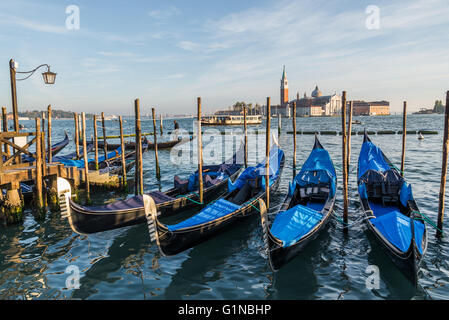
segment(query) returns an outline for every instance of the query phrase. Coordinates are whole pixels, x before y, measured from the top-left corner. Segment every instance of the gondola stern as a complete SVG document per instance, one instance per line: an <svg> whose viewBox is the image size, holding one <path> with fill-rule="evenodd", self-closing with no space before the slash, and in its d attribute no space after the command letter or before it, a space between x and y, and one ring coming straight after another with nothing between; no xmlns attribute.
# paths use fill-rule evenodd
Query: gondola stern
<svg viewBox="0 0 449 320"><path fill-rule="evenodd" d="M151 196L144 194L143 197L145 216L147 221L147 225L150 237L150 242L156 242L160 253L164 256L166 256L160 245L159 236L158 222L157 215L157 208L155 202Z"/></svg>
<svg viewBox="0 0 449 320"><path fill-rule="evenodd" d="M268 218L267 212L267 208L264 200L263 199L259 199L258 201L260 214L261 216L261 224L263 232L264 251L267 257L269 264L270 268L274 273L278 270L273 263L271 255L270 234Z"/></svg>
<svg viewBox="0 0 449 320"><path fill-rule="evenodd" d="M66 179L59 177L57 179L57 192L59 203L62 218L63 217L68 217L70 214L70 200L72 195L71 192L72 192L70 183Z"/></svg>
<svg viewBox="0 0 449 320"><path fill-rule="evenodd" d="M316 131L315 133L315 137L313 149L324 149L324 148L320 142L318 138L318 135Z"/></svg>

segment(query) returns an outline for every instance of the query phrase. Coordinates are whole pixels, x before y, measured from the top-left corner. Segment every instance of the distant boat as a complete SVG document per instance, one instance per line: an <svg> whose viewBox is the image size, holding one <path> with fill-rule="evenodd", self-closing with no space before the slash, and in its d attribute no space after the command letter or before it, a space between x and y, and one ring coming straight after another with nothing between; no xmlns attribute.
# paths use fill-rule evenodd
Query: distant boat
<svg viewBox="0 0 449 320"><path fill-rule="evenodd" d="M412 113L415 114L433 114L435 113L433 109L430 109L422 108L417 112Z"/></svg>
<svg viewBox="0 0 449 320"><path fill-rule="evenodd" d="M352 124L360 124L358 125L362 124L362 122L358 120L354 120L353 119Z"/></svg>
<svg viewBox="0 0 449 320"><path fill-rule="evenodd" d="M227 125L244 125L244 115L213 115L215 116L203 117L200 125L210 126ZM247 125L254 125L262 123L262 115L247 115L246 118Z"/></svg>
<svg viewBox="0 0 449 320"><path fill-rule="evenodd" d="M106 121L107 120L116 120L119 118L115 115L110 115L112 116L106 116L104 117Z"/></svg>
<svg viewBox="0 0 449 320"><path fill-rule="evenodd" d="M419 140L423 140L424 138L424 137L420 131L419 134L418 138Z"/></svg>

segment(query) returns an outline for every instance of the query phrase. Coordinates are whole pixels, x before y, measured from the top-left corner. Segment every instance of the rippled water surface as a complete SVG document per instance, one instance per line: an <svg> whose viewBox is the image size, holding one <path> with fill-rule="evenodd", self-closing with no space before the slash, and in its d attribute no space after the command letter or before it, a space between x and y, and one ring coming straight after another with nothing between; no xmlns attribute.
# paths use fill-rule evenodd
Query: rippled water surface
<svg viewBox="0 0 449 320"><path fill-rule="evenodd" d="M262 233L258 215L253 216L214 238L174 257L161 257L154 243L150 243L145 224L86 236L73 233L66 219L58 213L49 213L44 221L36 221L31 212L27 210L23 224L0 229L0 299L65 299L69 298L90 299L445 299L449 298L448 238L437 239L433 228L428 225L429 237L428 250L421 267L418 287L414 288L383 252L365 225L358 223L351 226L347 235L343 233L340 221L333 219L314 242L309 245L300 255L276 273L272 273L262 253ZM415 198L422 211L436 222L441 164L443 115L408 115L407 130L438 130L439 135L428 135L421 141L413 134L407 135L406 177L413 186ZM161 165L162 181L158 184L154 171L154 155L151 151L144 154L144 168L145 190L166 189L172 186L173 176L177 174L185 176L195 169L195 150L192 154L192 162L175 164L170 161L170 152L160 150L159 155ZM291 129L291 119L282 119L283 133L278 140L286 154L286 162L279 190L272 196L273 206L279 205L287 191L292 175L293 136L285 133ZM350 222L356 221L361 215L356 186L356 164L363 136L353 135L350 180ZM342 215L341 150L341 136L323 135L319 139L330 153L336 167L339 181L336 209L336 215ZM372 130L402 130L402 116L385 117L359 117L363 125L353 125L353 131ZM402 136L398 135L372 135L372 139L396 165L400 166ZM341 118L297 118L297 130L341 130ZM298 135L298 166L305 160L313 145L313 135ZM73 120L54 120L53 125L53 142L62 139L66 129L73 138ZM367 289L366 281L369 274L365 271L372 264L380 269L380 286L378 290ZM114 191L97 192L92 195L95 203L109 202L128 196ZM78 290L66 288L77 270L80 278ZM108 134L118 134L118 121L107 121ZM249 143L250 162L256 162L256 143ZM179 120L182 128L192 131L192 119ZM143 122L143 132L152 132L152 122L147 120ZM125 133L134 131L133 119L127 119ZM229 144L233 139L233 135L218 136ZM23 121L27 128L33 130L34 121ZM262 137L258 154L264 154L264 141ZM75 150L72 142L61 154ZM166 130L172 128L172 120L165 120ZM277 133L277 120L273 119L272 130ZM91 136L91 121L88 121L88 136ZM226 156L233 153L227 147ZM264 132L264 123L259 129Z"/></svg>

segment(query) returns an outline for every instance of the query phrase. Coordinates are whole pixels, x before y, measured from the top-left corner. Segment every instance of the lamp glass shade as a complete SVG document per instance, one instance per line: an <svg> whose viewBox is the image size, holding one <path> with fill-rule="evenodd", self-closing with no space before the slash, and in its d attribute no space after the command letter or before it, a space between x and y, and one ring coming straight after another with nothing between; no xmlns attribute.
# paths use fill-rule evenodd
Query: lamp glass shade
<svg viewBox="0 0 449 320"><path fill-rule="evenodd" d="M54 84L56 75L57 74L50 71L48 71L43 73L42 73L44 81L47 84Z"/></svg>

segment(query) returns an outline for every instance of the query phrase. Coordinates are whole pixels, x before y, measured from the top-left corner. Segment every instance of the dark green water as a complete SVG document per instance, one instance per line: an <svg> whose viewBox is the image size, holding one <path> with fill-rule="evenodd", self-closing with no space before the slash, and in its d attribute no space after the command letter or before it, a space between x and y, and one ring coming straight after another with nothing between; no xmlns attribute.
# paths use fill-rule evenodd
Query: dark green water
<svg viewBox="0 0 449 320"><path fill-rule="evenodd" d="M277 273L271 272L262 252L262 234L258 215L254 216L213 239L174 257L167 258L161 257L154 243L150 243L146 224L85 236L72 232L68 223L59 213L49 213L45 221L36 221L28 211L23 224L0 229L0 299L279 299L449 299L448 238L440 240L434 237L435 230L428 226L429 238L428 250L421 267L418 287L414 288L388 258L373 239L364 223L351 225L348 235L343 234L342 225L334 218L319 237L296 258ZM421 141L414 135L407 135L406 177L413 186L414 195L422 212L436 221L441 163L443 115L408 115L408 130L439 130L439 135L428 135ZM185 175L195 169L195 160L177 165L172 162L169 151L160 151L162 182L158 184L154 171L154 153L144 153L144 169L145 191L171 188L174 174ZM272 196L273 207L281 202L292 178L293 135L282 134L279 141L286 154L286 164L278 192ZM363 136L354 135L352 139L352 150L350 180L350 223L362 216L359 208L356 184L356 164ZM323 136L319 139L330 153L336 167L339 181L336 214L342 215L341 150L341 136ZM353 125L354 131L371 130L402 130L402 116L385 117L359 117L363 125ZM373 135L372 139L396 165L400 166L402 135ZM341 130L341 118L297 118L297 130ZM313 136L298 135L298 166L306 159L313 145ZM62 139L64 128L73 137L73 120L54 120L53 125L53 142ZM367 289L367 266L376 265L380 272L380 289ZM109 202L127 196L109 192L95 192L93 196L95 203ZM67 288L66 280L75 274L71 268L79 269L79 289ZM118 134L118 121L107 121L108 134ZM253 164L256 160L257 143L249 143L250 160ZM192 119L180 120L181 128L192 130ZM143 121L143 132L152 132L152 121ZM282 119L283 131L291 130L291 119ZM259 156L265 154L263 137L257 151ZM134 122L130 119L126 124L128 133L132 133ZM233 136L225 135L218 138L231 144ZM32 131L35 121L22 121ZM277 133L277 118L272 121L272 131ZM172 121L165 119L166 128L172 129ZM72 151L74 147L72 142L62 154ZM226 156L232 154L232 147L226 149ZM202 141L209 141L206 135Z"/></svg>

